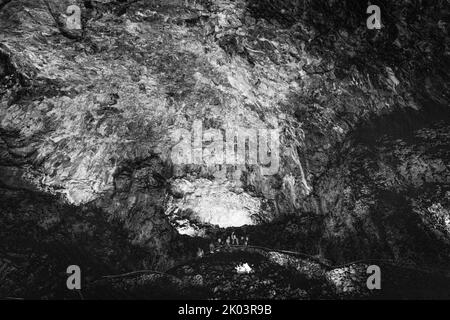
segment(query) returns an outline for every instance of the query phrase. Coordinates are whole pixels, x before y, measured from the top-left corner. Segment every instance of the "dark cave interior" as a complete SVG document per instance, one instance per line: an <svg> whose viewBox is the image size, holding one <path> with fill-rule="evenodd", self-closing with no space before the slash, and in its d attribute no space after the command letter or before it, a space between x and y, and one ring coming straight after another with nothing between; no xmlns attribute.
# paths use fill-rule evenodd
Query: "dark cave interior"
<svg viewBox="0 0 450 320"><path fill-rule="evenodd" d="M44 4L26 0L0 1L0 6L0 291L0 298L95 299L243 299L405 299L450 298L450 175L449 44L448 27L449 9L446 1L376 1L383 13L381 30L366 30L366 1L256 0L190 1L46 1L55 8L74 2L82 7L85 26L81 38L68 38L52 22ZM277 175L262 178L248 167L237 183L217 178L219 170L189 165L178 168L165 157L169 145L166 132L199 116L207 123L268 123L272 116L283 120L281 168ZM212 215L233 201L235 212L249 212L255 224L224 227L210 223L203 217L200 199L206 179L218 190L210 199ZM365 287L367 265L377 264L383 269L383 291L369 292ZM75 263L83 270L83 291L67 291L65 269ZM225 240L233 233L250 239L249 245L225 245ZM245 261L252 267L252 274L236 274L236 265ZM180 233L175 220L196 231L193 236ZM180 193L180 180L195 190ZM260 206L257 213L247 208L255 202ZM199 247L207 253L199 258Z"/></svg>

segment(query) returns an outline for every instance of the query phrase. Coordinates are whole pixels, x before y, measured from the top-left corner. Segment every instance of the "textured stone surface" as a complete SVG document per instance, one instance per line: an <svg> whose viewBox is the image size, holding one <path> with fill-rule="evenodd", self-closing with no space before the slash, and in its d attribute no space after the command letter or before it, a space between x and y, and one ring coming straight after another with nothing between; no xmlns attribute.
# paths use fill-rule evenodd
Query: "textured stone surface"
<svg viewBox="0 0 450 320"><path fill-rule="evenodd" d="M65 264L83 264L90 281L102 275L144 269L165 270L194 256L197 249L232 233L219 227L233 227L256 245L301 251L336 264L359 259L388 259L439 271L450 266L448 78L445 67L449 60L448 30L439 23L449 16L443 0L424 8L406 0L390 4L383 0L383 11L388 11L381 32L365 29L365 5L358 1L302 1L225 0L188 2L180 1L60 1L4 0L0 2L0 200L2 228L0 232L2 273L8 284L1 287L1 296L50 297L71 295L64 291ZM205 129L243 128L280 129L280 168L275 175L265 176L258 165L239 167L172 164L173 130L191 130L195 120L202 120ZM65 8L72 3L81 6L83 31L67 30L63 25ZM282 297L320 297L299 287ZM233 297L237 292L219 289L222 297ZM261 297L278 297L268 289Z"/></svg>

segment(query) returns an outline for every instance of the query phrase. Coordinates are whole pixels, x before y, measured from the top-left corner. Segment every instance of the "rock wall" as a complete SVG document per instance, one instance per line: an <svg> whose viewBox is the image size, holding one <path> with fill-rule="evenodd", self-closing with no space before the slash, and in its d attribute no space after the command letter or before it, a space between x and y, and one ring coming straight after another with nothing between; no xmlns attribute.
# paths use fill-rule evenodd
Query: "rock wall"
<svg viewBox="0 0 450 320"><path fill-rule="evenodd" d="M46 1L16 0L0 2L0 171L2 219L14 231L22 220L30 220L30 235L50 237L67 229L60 241L70 243L71 238L97 235L108 243L100 244L104 261L95 274L105 273L117 250L114 233L97 234L116 222L126 235L123 244L126 258L112 269L125 272L144 266L163 270L194 255L198 246L211 240L226 227L242 227L247 232L254 232L254 243L296 249L341 263L357 258L387 258L438 268L448 267L449 262L448 86L449 38L445 20L448 15L444 0L430 3L415 1L381 2L384 27L380 30L366 30L364 5L357 1L256 1L250 0L190 1ZM275 174L265 175L260 156L251 164L233 165L204 161L210 139L199 137L203 145L189 149L201 162L175 163L172 154L179 141L172 139L175 131L194 133L200 119L203 132L224 132L230 129L279 130L279 140L265 146L272 158L278 141L279 163ZM46 201L31 203L24 214L24 200L50 196L52 205L73 209L77 218L68 225L53 217L41 218L41 212L48 210ZM69 30L65 24L65 7L75 4L81 7L82 30ZM85 223L84 213L99 214L105 219L93 222L92 229L75 227ZM285 235L267 237L273 225L293 226ZM15 234L2 231L0 241L7 244L15 242ZM261 142L261 137L247 141L248 149ZM95 250L82 241L79 245L91 255ZM24 268L8 260L17 271ZM78 260L76 251L68 260ZM49 262L59 255L52 252Z"/></svg>

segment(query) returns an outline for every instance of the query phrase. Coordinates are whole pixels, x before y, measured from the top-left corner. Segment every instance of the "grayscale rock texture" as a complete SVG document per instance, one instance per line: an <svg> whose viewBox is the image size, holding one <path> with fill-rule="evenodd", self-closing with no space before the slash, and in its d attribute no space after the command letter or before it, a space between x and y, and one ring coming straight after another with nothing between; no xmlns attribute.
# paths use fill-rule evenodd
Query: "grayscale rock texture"
<svg viewBox="0 0 450 320"><path fill-rule="evenodd" d="M0 298L162 298L166 297L300 299L325 298L450 298L450 155L448 2L444 1L381 1L383 29L367 30L366 2L354 0L273 0L162 1L0 0ZM205 129L232 127L280 129L280 167L276 174L265 177L257 166L230 168L217 165L175 165L171 157L173 129L191 130L195 120L201 120ZM378 264L384 271L386 290L368 293L365 282L367 265ZM82 292L67 291L65 270L70 265L79 265L84 272ZM64 25L67 6L74 4L80 6L83 30L70 30ZM219 247L232 232L249 239L251 246ZM248 261L255 272L243 275L235 273L235 265ZM195 259L199 247L207 252L211 241L220 249Z"/></svg>

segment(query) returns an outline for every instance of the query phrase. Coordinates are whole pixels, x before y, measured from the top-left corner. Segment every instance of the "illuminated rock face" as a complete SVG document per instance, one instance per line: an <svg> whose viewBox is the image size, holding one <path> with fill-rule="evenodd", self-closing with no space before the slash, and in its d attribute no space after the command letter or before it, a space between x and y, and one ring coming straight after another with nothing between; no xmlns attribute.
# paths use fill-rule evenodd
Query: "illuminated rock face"
<svg viewBox="0 0 450 320"><path fill-rule="evenodd" d="M404 20L384 21L380 32L365 29L365 6L361 1L323 2L301 8L295 1L236 0L184 2L136 2L47 0L55 16L42 1L26 0L0 1L0 207L2 225L15 229L24 224L29 235L42 234L55 239L67 239L66 245L83 247L87 256L101 252L102 262L95 275L101 275L109 263L116 272L126 268L165 268L193 256L202 241L214 241L214 232L231 226L254 232L253 240L272 247L293 248L341 262L356 258L381 257L407 260L448 267L449 220L448 125L448 77L442 64L448 54L448 36L438 23L440 4L428 9L407 7L410 16L424 15L423 21L410 22L416 26L410 30ZM65 30L55 24L72 4L81 8L83 30ZM178 141L174 141L173 132L187 132L190 156L174 157ZM249 130L247 143L237 137L234 144L227 144L226 135L239 129ZM1 237L12 252L28 249L16 247L15 231ZM392 5L389 19L402 13L400 1ZM258 227L265 221L277 234ZM427 243L411 249L407 243ZM198 122L202 123L202 134L195 130ZM43 241L30 235L28 241ZM60 208L69 218L56 213ZM84 235L96 245L84 242ZM408 43L420 43L412 49ZM222 135L224 144L216 141Z"/></svg>
<svg viewBox="0 0 450 320"><path fill-rule="evenodd" d="M181 214L184 212L191 212L188 216L195 221L196 220L201 223L206 223L218 226L223 228L232 227L237 227L254 224L256 219L251 219L259 215L261 211L260 204L261 199L249 196L248 194L238 190L236 186L229 183L219 183L204 179L199 179L190 185L190 191L185 192L181 199L175 199L169 203L169 207L172 211L167 214ZM186 181L174 181L174 184L182 184Z"/></svg>

